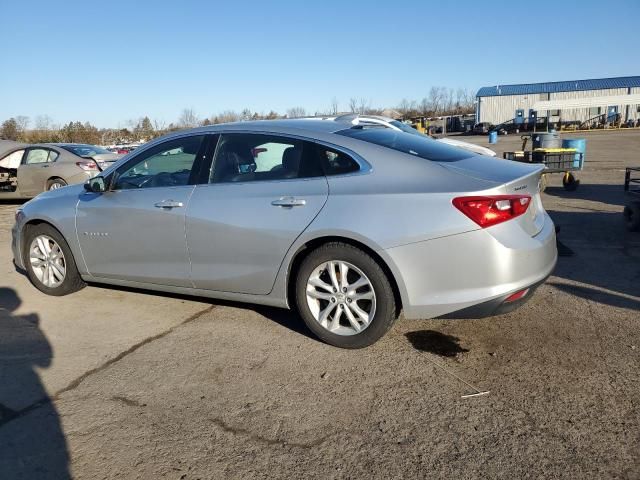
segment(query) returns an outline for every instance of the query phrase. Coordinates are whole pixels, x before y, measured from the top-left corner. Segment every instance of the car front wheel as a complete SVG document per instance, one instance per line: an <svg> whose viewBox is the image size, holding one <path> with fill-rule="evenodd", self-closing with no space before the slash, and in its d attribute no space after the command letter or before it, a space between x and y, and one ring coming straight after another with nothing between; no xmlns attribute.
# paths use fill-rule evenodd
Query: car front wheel
<svg viewBox="0 0 640 480"><path fill-rule="evenodd" d="M337 242L324 245L311 252L302 262L296 280L296 297L298 310L309 329L325 342L340 348L363 348L376 342L390 329L397 317L394 293L386 274L376 260L365 252L349 244Z"/></svg>
<svg viewBox="0 0 640 480"><path fill-rule="evenodd" d="M25 263L27 274L33 285L41 291L49 295L58 296L67 295L83 288L85 284L79 274L71 251L63 236L54 228L46 223L28 227L25 238Z"/></svg>

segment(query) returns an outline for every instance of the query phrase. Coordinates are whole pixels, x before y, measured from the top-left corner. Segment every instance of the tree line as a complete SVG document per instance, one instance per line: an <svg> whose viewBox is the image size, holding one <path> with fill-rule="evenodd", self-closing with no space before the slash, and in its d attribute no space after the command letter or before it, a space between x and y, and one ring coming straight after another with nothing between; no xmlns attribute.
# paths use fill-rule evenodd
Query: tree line
<svg viewBox="0 0 640 480"><path fill-rule="evenodd" d="M229 110L206 117L200 117L192 107L183 109L177 121L167 124L161 120L152 120L147 116L134 120L129 120L124 128L97 128L89 122L72 121L66 124L56 125L48 115L38 115L33 122L27 116L18 116L7 119L0 126L0 139L19 141L27 143L83 143L106 145L147 141L173 131L200 126L241 121L290 118L298 118L308 116L336 115L340 113L353 113L375 115L388 114L406 120L416 117L430 117L470 113L474 111L474 96L469 90L440 87L432 87L426 97L419 101L404 99L392 110L372 106L371 101L364 98L349 98L347 111L341 110L338 98L333 98L327 108L322 111L309 112L303 107L292 107L282 114L272 110L267 113L250 111L247 107L240 112Z"/></svg>

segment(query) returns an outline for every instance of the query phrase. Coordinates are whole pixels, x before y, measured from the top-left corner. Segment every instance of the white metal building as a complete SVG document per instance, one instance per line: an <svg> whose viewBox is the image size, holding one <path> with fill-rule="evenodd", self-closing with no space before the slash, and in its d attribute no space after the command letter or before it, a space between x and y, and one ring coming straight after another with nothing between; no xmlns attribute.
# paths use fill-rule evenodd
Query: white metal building
<svg viewBox="0 0 640 480"><path fill-rule="evenodd" d="M585 121L604 114L626 121L640 119L640 76L625 77L513 85L499 85L481 88L476 95L476 121L498 125L512 120L516 123L525 123L534 116L541 117L548 117L550 122Z"/></svg>

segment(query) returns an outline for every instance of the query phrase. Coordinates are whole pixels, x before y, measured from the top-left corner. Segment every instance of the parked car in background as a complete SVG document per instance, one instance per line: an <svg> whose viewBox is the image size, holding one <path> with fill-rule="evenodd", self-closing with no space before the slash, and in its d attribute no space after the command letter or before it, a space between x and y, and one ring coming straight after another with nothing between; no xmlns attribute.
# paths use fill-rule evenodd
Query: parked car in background
<svg viewBox="0 0 640 480"><path fill-rule="evenodd" d="M440 317L473 318L512 310L529 299L537 286L553 271L557 256L554 225L543 208L538 187L543 167L476 155L423 136L386 128L363 129L349 123L299 119L225 124L178 132L152 141L86 183L46 193L23 205L16 213L12 247L16 265L25 269L33 285L49 295L68 295L92 281L296 309L312 332L323 340L338 347L357 348L373 344L388 331L402 310L407 319Z"/></svg>
<svg viewBox="0 0 640 480"><path fill-rule="evenodd" d="M112 152L104 148L98 146L87 144L65 143L54 144L55 145L62 148L82 158L94 160L102 170L106 169L123 156L123 152Z"/></svg>
<svg viewBox="0 0 640 480"><path fill-rule="evenodd" d="M494 127L491 123L487 122L482 122L475 124L472 131L473 134L488 134Z"/></svg>
<svg viewBox="0 0 640 480"><path fill-rule="evenodd" d="M95 175L121 157L94 146L75 144L38 144L32 145L6 141L0 141L0 198L28 198L33 197L44 191L56 189L71 184L84 182Z"/></svg>

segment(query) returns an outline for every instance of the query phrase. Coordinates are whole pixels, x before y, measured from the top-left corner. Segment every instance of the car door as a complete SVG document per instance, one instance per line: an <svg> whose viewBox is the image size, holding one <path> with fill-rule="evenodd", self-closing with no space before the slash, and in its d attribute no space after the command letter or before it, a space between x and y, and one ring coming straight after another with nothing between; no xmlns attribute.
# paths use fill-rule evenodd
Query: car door
<svg viewBox="0 0 640 480"><path fill-rule="evenodd" d="M315 164L312 145L304 141L283 136L249 133L230 133L220 135L212 167L203 179L204 183L196 186L187 213L187 240L192 266L192 280L195 287L210 290L254 294L269 294L283 259L289 248L323 208L328 196L328 183L320 167Z"/></svg>
<svg viewBox="0 0 640 480"><path fill-rule="evenodd" d="M84 259L90 273L96 277L175 286L191 286L189 258L187 254L185 236L185 213L194 188L194 176L198 170L206 148L205 135L184 136L163 142L142 151L120 167L105 180L111 187L104 193L85 193L81 195L77 210L77 232Z"/></svg>
<svg viewBox="0 0 640 480"><path fill-rule="evenodd" d="M50 175L50 168L53 163L58 158L58 153L50 149L42 147L31 147L26 150L26 154L23 157L22 164L18 167L17 174L18 188L21 194L26 195L36 195L44 191L46 187L46 182Z"/></svg>

